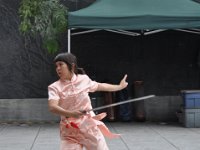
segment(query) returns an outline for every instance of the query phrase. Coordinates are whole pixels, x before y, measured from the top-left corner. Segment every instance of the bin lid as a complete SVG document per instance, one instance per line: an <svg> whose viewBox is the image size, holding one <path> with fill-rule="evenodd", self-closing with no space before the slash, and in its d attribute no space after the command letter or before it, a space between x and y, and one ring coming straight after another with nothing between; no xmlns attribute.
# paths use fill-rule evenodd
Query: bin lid
<svg viewBox="0 0 200 150"><path fill-rule="evenodd" d="M200 93L200 90L181 90L181 93Z"/></svg>

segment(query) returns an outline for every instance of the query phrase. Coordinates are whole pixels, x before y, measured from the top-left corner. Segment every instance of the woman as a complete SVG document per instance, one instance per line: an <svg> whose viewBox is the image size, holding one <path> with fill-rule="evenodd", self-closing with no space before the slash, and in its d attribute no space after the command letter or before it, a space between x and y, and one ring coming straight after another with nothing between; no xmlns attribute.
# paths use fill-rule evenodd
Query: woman
<svg viewBox="0 0 200 150"><path fill-rule="evenodd" d="M49 97L48 100L49 110L53 113L57 114L61 116L60 127L60 133L61 141L60 150L82 150L84 146L88 150L108 150L108 148L103 135L107 136L111 138L118 136L110 132L103 122L99 121L107 115L104 113L96 115L92 111L85 113L88 110L92 109L90 99L88 93L98 91L118 91L123 89L127 87L128 83L126 81L127 75L124 76L119 85L116 85L104 83L100 83L93 81L86 75L79 73L79 69L77 67L77 62L76 58L73 54L69 53L61 53L56 56L54 60L56 67L56 71L60 79L48 86L48 93Z"/></svg>

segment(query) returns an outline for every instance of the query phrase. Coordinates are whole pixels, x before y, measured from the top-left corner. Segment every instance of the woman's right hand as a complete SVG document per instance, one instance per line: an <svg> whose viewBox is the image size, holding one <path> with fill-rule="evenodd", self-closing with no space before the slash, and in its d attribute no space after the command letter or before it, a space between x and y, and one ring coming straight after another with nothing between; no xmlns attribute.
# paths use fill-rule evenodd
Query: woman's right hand
<svg viewBox="0 0 200 150"><path fill-rule="evenodd" d="M83 112L79 111L74 111L72 112L71 113L71 117L75 118L79 118L84 115L85 115Z"/></svg>

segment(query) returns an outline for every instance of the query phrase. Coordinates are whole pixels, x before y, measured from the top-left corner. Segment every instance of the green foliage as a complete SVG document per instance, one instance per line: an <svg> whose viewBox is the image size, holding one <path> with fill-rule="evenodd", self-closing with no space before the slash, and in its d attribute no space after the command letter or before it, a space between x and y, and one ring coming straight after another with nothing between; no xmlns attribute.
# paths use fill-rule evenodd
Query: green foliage
<svg viewBox="0 0 200 150"><path fill-rule="evenodd" d="M58 37L58 35L64 32L66 32L67 28L67 9L64 5L60 4L60 0L22 0L20 5L19 12L20 18L21 20L19 28L20 32L24 34L29 34L33 36L34 36L38 34L42 37L43 42L43 46L48 50L48 52L52 53L56 52L59 48Z"/></svg>

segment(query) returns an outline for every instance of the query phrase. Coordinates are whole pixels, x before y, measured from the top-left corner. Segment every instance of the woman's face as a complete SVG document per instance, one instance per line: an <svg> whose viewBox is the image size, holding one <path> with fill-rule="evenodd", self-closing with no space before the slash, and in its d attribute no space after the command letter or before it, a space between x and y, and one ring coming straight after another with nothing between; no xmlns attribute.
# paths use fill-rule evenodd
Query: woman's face
<svg viewBox="0 0 200 150"><path fill-rule="evenodd" d="M58 61L55 63L56 67L56 71L60 79L64 80L68 79L66 80L71 80L72 76L72 71L71 73L68 66L65 62L61 61Z"/></svg>

